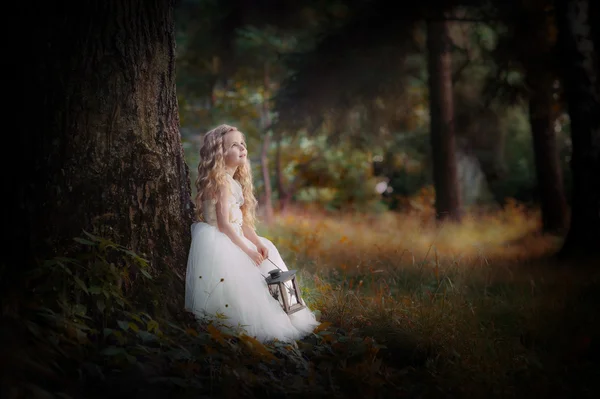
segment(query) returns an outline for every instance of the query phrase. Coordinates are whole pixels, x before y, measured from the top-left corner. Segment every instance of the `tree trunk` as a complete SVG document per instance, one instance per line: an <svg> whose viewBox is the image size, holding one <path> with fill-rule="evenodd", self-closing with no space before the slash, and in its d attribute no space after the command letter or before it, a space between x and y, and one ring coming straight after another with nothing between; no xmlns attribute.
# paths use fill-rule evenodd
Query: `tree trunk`
<svg viewBox="0 0 600 399"><path fill-rule="evenodd" d="M554 125L555 118L553 114L552 79L547 79L541 84L532 84L533 91L529 103L530 124L532 133L537 183L541 206L543 231L550 233L560 233L565 231L567 226L567 204L564 192L564 185L558 155ZM544 74L540 71L534 71L535 76L531 79L537 79Z"/></svg>
<svg viewBox="0 0 600 399"><path fill-rule="evenodd" d="M264 136L261 154L261 168L263 177L264 185L264 198L263 202L264 214L264 223L268 225L272 224L273 218L272 192L269 169L268 156L268 150L270 143L270 132L266 131Z"/></svg>
<svg viewBox="0 0 600 399"><path fill-rule="evenodd" d="M588 0L556 0L556 14L559 33L559 57L562 64L562 76L571 124L572 156L571 160L572 182L572 206L569 231L559 255L563 257L571 257L577 255L600 255L600 72L598 50L600 43L593 41L593 25L589 7L592 2Z"/></svg>
<svg viewBox="0 0 600 399"><path fill-rule="evenodd" d="M24 244L12 252L15 257L33 256L43 258L71 253L74 237L83 235L84 230L103 236L129 248L151 261L151 273L160 274L168 268L183 278L190 241L189 230L193 215L188 174L180 138L175 81L175 48L172 1L149 2L141 0L87 0L64 7L53 1L41 3L35 13L42 16L32 27L27 46L29 59L23 60L23 90L29 97L26 112L36 116L19 125L21 143L17 149L26 170L15 186L18 225L14 240ZM175 299L181 299L181 287Z"/></svg>
<svg viewBox="0 0 600 399"><path fill-rule="evenodd" d="M264 76L265 98L263 102L264 136L261 154L261 167L264 185L265 188L263 204L264 210L264 224L271 225L273 221L272 189L270 178L268 156L268 151L270 144L270 132L271 126L270 109L267 98L269 91L270 84L268 64L265 64L264 71Z"/></svg>
<svg viewBox="0 0 600 399"><path fill-rule="evenodd" d="M454 128L451 49L447 21L429 21L427 34L430 105L432 158L433 166L433 177L436 195L435 206L438 220L445 220L460 221L462 217L461 200L458 180L456 152L456 142Z"/></svg>
<svg viewBox="0 0 600 399"><path fill-rule="evenodd" d="M551 233L564 233L567 227L567 202L565 197L562 173L558 155L554 126L557 116L554 110L556 105L553 95L553 87L556 77L555 31L556 23L550 15L538 12L540 5L545 5L538 2L534 2L526 5L526 22L520 24L516 34L521 37L520 55L526 70L526 81L531 93L529 97L529 117L533 143L535 166L537 178L537 190L541 207L543 231Z"/></svg>
<svg viewBox="0 0 600 399"><path fill-rule="evenodd" d="M279 211L281 214L285 213L288 208L291 197L289 194L291 190L286 190L285 185L283 179L282 164L281 155L281 148L282 134L279 132L276 137L276 152L275 167L276 185L278 194L279 204Z"/></svg>

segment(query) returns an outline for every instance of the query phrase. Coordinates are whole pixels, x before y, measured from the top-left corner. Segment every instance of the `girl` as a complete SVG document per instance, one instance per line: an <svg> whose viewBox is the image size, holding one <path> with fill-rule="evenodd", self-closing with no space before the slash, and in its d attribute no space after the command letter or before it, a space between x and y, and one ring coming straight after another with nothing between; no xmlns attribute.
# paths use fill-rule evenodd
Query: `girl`
<svg viewBox="0 0 600 399"><path fill-rule="evenodd" d="M312 332L319 323L309 309L305 308L288 316L281 307L278 301L270 295L264 276L276 268L273 263L283 270L288 270L275 246L267 239L257 236L254 228L256 201L253 192L251 171L248 161L244 135L233 126L220 125L205 135L200 151L200 159L196 183L197 193L195 200L197 218L201 220L191 226L192 240L188 260L186 279L185 308L199 317L226 317L226 323L233 327L239 326L245 329L247 334L263 342L274 339L289 341L299 339Z"/></svg>

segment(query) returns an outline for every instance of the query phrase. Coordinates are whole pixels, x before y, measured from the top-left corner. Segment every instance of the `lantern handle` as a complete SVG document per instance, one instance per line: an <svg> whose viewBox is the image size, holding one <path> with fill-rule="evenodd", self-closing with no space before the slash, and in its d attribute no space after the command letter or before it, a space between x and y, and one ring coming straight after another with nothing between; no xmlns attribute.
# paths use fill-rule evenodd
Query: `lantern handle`
<svg viewBox="0 0 600 399"><path fill-rule="evenodd" d="M269 258L265 259L268 260L270 262L281 271L284 271L271 260ZM266 276L261 273L260 274L265 278L267 278L267 276Z"/></svg>

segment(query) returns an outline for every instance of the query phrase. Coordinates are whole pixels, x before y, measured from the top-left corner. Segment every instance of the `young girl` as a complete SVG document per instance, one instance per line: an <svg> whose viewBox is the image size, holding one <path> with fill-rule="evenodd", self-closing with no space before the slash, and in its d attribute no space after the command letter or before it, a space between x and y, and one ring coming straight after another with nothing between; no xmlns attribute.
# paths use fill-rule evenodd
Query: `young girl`
<svg viewBox="0 0 600 399"><path fill-rule="evenodd" d="M199 317L226 316L225 323L232 327L242 326L247 334L263 342L274 339L285 341L299 339L312 332L319 323L308 307L290 315L285 313L277 300L270 295L264 276L277 267L288 270L275 246L267 239L257 236L254 228L256 200L253 194L253 186L244 135L233 126L221 125L205 134L201 150L196 183L197 193L195 200L197 218L201 220L191 226L192 240L188 260L186 279L185 308Z"/></svg>

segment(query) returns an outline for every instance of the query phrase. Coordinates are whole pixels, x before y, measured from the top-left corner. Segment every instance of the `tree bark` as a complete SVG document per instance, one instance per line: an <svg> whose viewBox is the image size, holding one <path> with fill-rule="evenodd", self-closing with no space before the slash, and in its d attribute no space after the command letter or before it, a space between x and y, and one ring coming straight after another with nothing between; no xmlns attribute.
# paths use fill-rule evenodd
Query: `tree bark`
<svg viewBox="0 0 600 399"><path fill-rule="evenodd" d="M591 0L556 0L556 13L558 29L559 53L562 69L562 77L571 123L572 156L571 160L572 182L572 206L569 230L559 256L563 257L582 256L600 256L600 72L598 52L600 44L593 36L594 29L590 12Z"/></svg>
<svg viewBox="0 0 600 399"><path fill-rule="evenodd" d="M267 98L269 91L270 84L269 67L267 62L264 67L264 78L265 98L262 105L263 109L264 127L264 136L261 154L261 167L264 185L264 198L263 202L264 212L264 223L271 226L273 220L272 190L269 170L268 151L270 144L270 132L271 126L270 109Z"/></svg>
<svg viewBox="0 0 600 399"><path fill-rule="evenodd" d="M261 154L261 169L263 177L264 187L264 197L263 201L264 215L264 223L268 225L272 225L273 217L272 192L269 169L268 154L268 150L270 143L270 132L266 131L264 136Z"/></svg>
<svg viewBox="0 0 600 399"><path fill-rule="evenodd" d="M529 101L529 110L530 122L533 144L539 199L541 206L543 231L550 233L564 233L567 227L567 202L565 197L562 173L559 161L554 128L554 123L552 91L552 79L545 79L545 82L531 85L533 92ZM539 78L545 74L541 71L531 71L531 79L544 80Z"/></svg>
<svg viewBox="0 0 600 399"><path fill-rule="evenodd" d="M283 176L281 154L281 147L282 135L279 131L276 136L276 145L275 168L276 186L278 194L279 206L279 211L281 214L285 213L288 207L291 200L291 196L289 194L289 190L286 190L285 185L283 180Z"/></svg>
<svg viewBox="0 0 600 399"><path fill-rule="evenodd" d="M43 16L31 26L35 31L28 36L28 58L23 61L23 91L29 95L27 111L36 115L19 125L20 144L18 148L25 169L24 176L15 182L15 215L20 222L14 240L23 244L12 249L15 258L30 256L38 258L69 254L72 249L73 239L85 230L111 239L149 259L153 274L160 274L168 268L183 278L190 239L189 230L193 215L188 174L181 143L175 85L175 46L173 16L173 1L150 2L141 0L87 0L65 6L55 1L39 2L35 14Z"/></svg>
<svg viewBox="0 0 600 399"><path fill-rule="evenodd" d="M450 220L458 222L462 219L462 212L461 199L458 181L456 150L456 141L454 127L454 117L452 79L451 45L447 21L428 21L427 30L428 63L429 81L429 98L431 122L431 140L433 171L433 178L436 195L435 204L437 220Z"/></svg>
<svg viewBox="0 0 600 399"><path fill-rule="evenodd" d="M553 86L557 77L556 64L556 45L553 32L556 28L555 22L552 16L539 12L540 7L548 4L543 0L525 4L526 10L523 17L517 25L516 35L520 41L517 51L525 67L527 85L530 90L529 103L529 117L533 143L535 166L537 178L537 190L541 207L543 231L551 233L565 233L568 223L567 216L568 212L561 168L558 155L554 126L557 116L554 110L556 103L553 97Z"/></svg>

